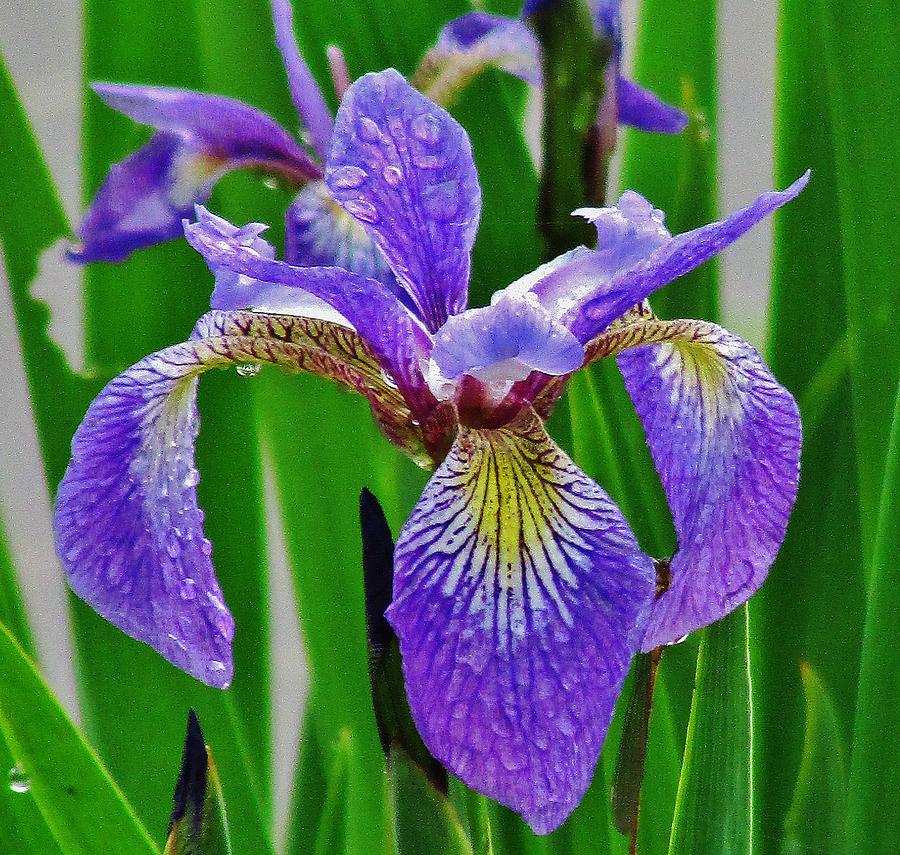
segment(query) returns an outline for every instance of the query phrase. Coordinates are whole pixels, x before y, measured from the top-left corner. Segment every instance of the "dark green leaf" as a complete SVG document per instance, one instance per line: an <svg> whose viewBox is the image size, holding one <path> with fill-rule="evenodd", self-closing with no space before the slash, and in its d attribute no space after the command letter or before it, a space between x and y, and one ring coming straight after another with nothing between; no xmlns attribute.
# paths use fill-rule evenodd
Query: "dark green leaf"
<svg viewBox="0 0 900 855"><path fill-rule="evenodd" d="M394 744L391 748L388 770L397 851L406 855L431 855L435 853L446 853L450 855L472 855L473 849L464 831L458 815L446 795L433 787L425 773L409 756L400 745Z"/></svg>
<svg viewBox="0 0 900 855"><path fill-rule="evenodd" d="M96 855L101 852L118 851L151 855L158 852L150 837L104 768L61 709L25 654L6 628L0 626L0 733L8 751L16 760L12 781L13 797L32 798L60 848L67 855ZM12 797L4 791L3 799Z"/></svg>
<svg viewBox="0 0 900 855"><path fill-rule="evenodd" d="M747 607L743 606L702 631L697 664L697 675L669 849L670 855L690 855L707 852L725 855L748 855L752 850L752 717Z"/></svg>
<svg viewBox="0 0 900 855"><path fill-rule="evenodd" d="M896 750L896 735L900 730L900 673L894 656L897 618L900 613L900 458L900 385L898 383L890 441L886 455L880 506L872 555L871 585L864 631L852 755L847 817L847 851L887 855L895 850L900 834L900 756Z"/></svg>
<svg viewBox="0 0 900 855"><path fill-rule="evenodd" d="M232 855L232 850L222 788L210 751L205 742L200 724L195 712L190 710L181 766L174 793L172 814L165 851L166 855Z"/></svg>

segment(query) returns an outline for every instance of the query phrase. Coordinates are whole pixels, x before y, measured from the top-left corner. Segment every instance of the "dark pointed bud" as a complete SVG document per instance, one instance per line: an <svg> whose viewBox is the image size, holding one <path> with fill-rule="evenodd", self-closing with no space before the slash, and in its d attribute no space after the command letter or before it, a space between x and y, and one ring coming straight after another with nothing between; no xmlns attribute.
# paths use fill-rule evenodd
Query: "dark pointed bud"
<svg viewBox="0 0 900 855"><path fill-rule="evenodd" d="M363 488L360 497L360 515L366 620L369 649L369 661L370 671L381 664L387 649L395 635L384 614L391 601L393 592L393 564L394 542L384 513L376 497L367 488Z"/></svg>

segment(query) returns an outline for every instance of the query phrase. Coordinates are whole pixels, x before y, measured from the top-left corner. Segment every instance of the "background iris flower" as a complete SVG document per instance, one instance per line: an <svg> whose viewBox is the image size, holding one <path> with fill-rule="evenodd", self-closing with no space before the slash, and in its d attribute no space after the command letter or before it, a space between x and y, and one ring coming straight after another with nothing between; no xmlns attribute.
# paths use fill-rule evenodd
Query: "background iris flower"
<svg viewBox="0 0 900 855"><path fill-rule="evenodd" d="M760 586L780 545L797 489L800 427L796 405L749 344L710 322L657 320L642 302L658 288L703 263L804 188L806 175L782 193L769 192L727 219L672 237L660 212L636 193L625 193L615 207L580 210L598 229L598 248L571 250L500 291L486 307L467 309L470 254L480 217L481 195L467 134L453 119L391 70L367 75L349 87L338 114L324 181L335 200L366 232L395 274L387 283L336 267L297 267L274 259L257 223L240 229L202 209L185 234L218 277L212 312L201 317L189 341L152 354L113 380L93 403L73 442L73 459L59 489L55 514L59 549L73 589L112 622L206 683L225 688L233 675L230 648L234 627L216 581L197 503L194 458L196 377L212 367L270 363L327 377L366 396L387 437L422 464L439 464L397 540L393 602L386 614L399 637L411 710L429 750L465 782L520 812L536 832L550 832L572 811L587 788L632 655L678 638L727 614ZM679 540L666 590L658 591L656 564L640 547L618 507L549 437L542 424L573 372L607 354L617 357L666 490Z"/></svg>

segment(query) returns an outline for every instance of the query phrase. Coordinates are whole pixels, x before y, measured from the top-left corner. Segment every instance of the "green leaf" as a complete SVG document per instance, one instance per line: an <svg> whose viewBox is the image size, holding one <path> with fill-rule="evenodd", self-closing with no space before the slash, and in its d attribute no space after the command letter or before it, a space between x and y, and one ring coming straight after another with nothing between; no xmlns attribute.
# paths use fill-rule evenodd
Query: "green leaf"
<svg viewBox="0 0 900 855"><path fill-rule="evenodd" d="M91 738L145 821L159 834L164 832L170 784L166 774L146 774L146 768L164 770L178 743L186 709L196 707L216 748L227 801L240 820L232 830L236 851L269 851L268 828L271 807L268 624L261 476L251 386L221 375L205 378L198 393L203 429L197 444L200 502L206 511L206 531L214 545L217 574L236 621L234 685L226 694L207 688L176 671L148 648L126 638L79 602L73 605L82 705ZM201 259L182 241L138 253L121 265L90 265L86 270L87 360L107 377L159 347L183 340L208 303L212 280ZM202 88L196 23L191 9L170 0L162 4L88 2L85 8L85 80L120 80ZM85 104L84 148L87 197L96 189L109 167L149 135L87 93ZM55 485L62 472L56 471L48 480Z"/></svg>
<svg viewBox="0 0 900 855"><path fill-rule="evenodd" d="M173 809L165 851L166 855L233 855L221 783L210 751L206 744L196 713L192 709L189 713L181 768L174 792Z"/></svg>
<svg viewBox="0 0 900 855"><path fill-rule="evenodd" d="M16 781L10 781L22 789L11 797L32 798L61 851L69 855L97 855L102 852L117 851L151 855L158 852L151 839L100 762L63 712L23 651L6 628L0 625L0 722L0 733L8 751L16 760Z"/></svg>
<svg viewBox="0 0 900 855"><path fill-rule="evenodd" d="M670 855L712 852L723 855L749 855L752 851L752 709L750 694L749 628L747 606L742 606L722 620L703 630L698 656L695 688L669 848Z"/></svg>
<svg viewBox="0 0 900 855"><path fill-rule="evenodd" d="M846 763L843 755L840 725L831 697L814 670L808 664L802 663L801 672L806 700L806 728L801 765L790 809L786 818L783 855L835 851L844 852L844 826L846 814L847 788Z"/></svg>
<svg viewBox="0 0 900 855"><path fill-rule="evenodd" d="M782 835L801 761L806 713L799 664L806 661L828 688L838 720L839 749L846 753L856 702L860 640L865 604L865 571L860 530L856 437L854 430L847 336L843 235L835 209L837 192L834 128L830 110L829 77L820 18L802 0L782 0L779 19L776 101L775 186L784 186L811 166L812 180L802 195L774 216L773 270L767 360L775 376L791 391L800 404L804 435L799 492L783 546L763 588L751 601L751 622L756 755L754 795L758 840L778 840Z"/></svg>
<svg viewBox="0 0 900 855"><path fill-rule="evenodd" d="M409 756L400 745L394 744L391 748L388 770L397 851L406 855L430 855L434 853L445 853L449 855L473 855L473 848L465 833L459 818L449 799L433 787L425 773Z"/></svg>
<svg viewBox="0 0 900 855"><path fill-rule="evenodd" d="M900 340L896 328L896 308L900 301L900 281L896 267L896 207L888 188L900 185L900 161L895 154L900 134L900 111L883 84L900 76L900 54L895 47L900 39L900 18L893 0L876 0L862 4L848 4L839 0L819 0L810 16L809 10L803 15L821 20L823 51L831 111L837 183L837 205L828 214L840 218L852 364L853 410L856 429L863 547L867 551L874 538L895 387L900 373Z"/></svg>
<svg viewBox="0 0 900 855"><path fill-rule="evenodd" d="M0 517L0 624L4 624L29 656L35 658L35 648L11 553L8 546L2 517Z"/></svg>
<svg viewBox="0 0 900 855"><path fill-rule="evenodd" d="M884 471L880 506L872 555L871 585L864 631L854 732L847 816L847 851L887 855L895 850L900 834L900 757L894 748L895 736L900 730L900 675L894 655L897 616L900 612L900 498L897 487L900 482L900 384L898 384L892 426Z"/></svg>

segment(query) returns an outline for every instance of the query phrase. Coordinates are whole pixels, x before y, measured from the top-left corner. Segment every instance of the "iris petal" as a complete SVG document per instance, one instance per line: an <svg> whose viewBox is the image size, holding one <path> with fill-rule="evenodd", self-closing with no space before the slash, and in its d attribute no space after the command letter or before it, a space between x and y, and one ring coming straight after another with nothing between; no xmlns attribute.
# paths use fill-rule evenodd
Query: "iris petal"
<svg viewBox="0 0 900 855"><path fill-rule="evenodd" d="M616 83L616 104L619 122L636 128L643 131L672 134L677 134L684 130L688 123L688 116L681 110L660 100L655 94L622 77L618 77Z"/></svg>
<svg viewBox="0 0 900 855"><path fill-rule="evenodd" d="M704 321L655 321L624 326L609 338L619 337L614 349L636 344L618 355L618 363L642 423L670 505L679 545L671 564L671 586L654 605L642 645L645 650L677 640L689 632L720 619L749 598L762 584L783 540L797 490L802 428L794 399L774 378L753 347L720 327Z"/></svg>
<svg viewBox="0 0 900 855"><path fill-rule="evenodd" d="M538 834L552 831L574 808L589 785L623 679L640 641L640 624L652 601L655 584L653 563L642 553L618 508L549 438L536 414L527 411L519 421L498 430L462 429L450 453L429 482L398 539L395 554L394 601L387 614L400 639L408 695L417 726L433 754L466 783L520 812Z"/></svg>
<svg viewBox="0 0 900 855"><path fill-rule="evenodd" d="M235 627L215 575L195 493L199 477L194 460L194 442L198 427L195 398L198 375L214 367L267 362L328 377L368 397L377 420L396 443L424 457L409 411L398 392L386 383L371 352L352 331L323 322L246 313L211 312L199 321L192 340L150 355L111 381L90 407L73 440L73 457L57 493L55 525L59 553L73 590L101 614L131 636L152 646L171 662L209 685L227 687L232 675L231 643Z"/></svg>
<svg viewBox="0 0 900 855"><path fill-rule="evenodd" d="M447 318L466 308L471 252L480 218L481 194L467 133L450 115L413 89L398 72L391 69L359 78L347 91L337 116L334 141L326 176L327 186L338 203L363 226L385 255L401 286L407 290L427 327L434 332Z"/></svg>

